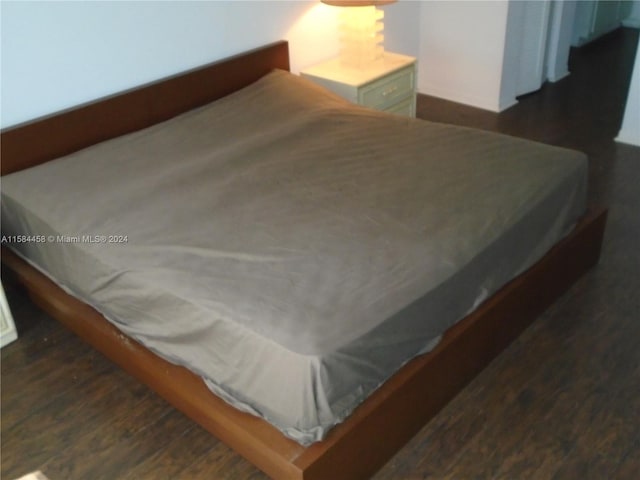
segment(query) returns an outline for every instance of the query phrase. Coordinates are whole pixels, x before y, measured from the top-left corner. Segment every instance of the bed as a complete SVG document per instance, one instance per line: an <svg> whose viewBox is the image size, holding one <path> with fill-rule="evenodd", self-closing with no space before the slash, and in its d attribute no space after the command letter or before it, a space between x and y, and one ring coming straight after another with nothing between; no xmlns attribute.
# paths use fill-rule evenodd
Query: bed
<svg viewBox="0 0 640 480"><path fill-rule="evenodd" d="M354 106L288 73L287 44L282 42L2 133L3 227L3 262L49 312L274 478L367 478L582 272L597 261L607 212L586 212L586 159L578 153L503 136L386 115ZM56 203L46 201L55 190Z"/></svg>

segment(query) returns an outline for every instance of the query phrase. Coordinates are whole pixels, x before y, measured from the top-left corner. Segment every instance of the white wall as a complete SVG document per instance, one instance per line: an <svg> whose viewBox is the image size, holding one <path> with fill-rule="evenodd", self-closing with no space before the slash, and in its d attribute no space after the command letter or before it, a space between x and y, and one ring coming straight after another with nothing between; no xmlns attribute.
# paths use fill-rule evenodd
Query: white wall
<svg viewBox="0 0 640 480"><path fill-rule="evenodd" d="M2 0L0 11L2 66L0 126L6 127L82 103L268 43L283 39L289 39L292 69L295 73L308 65L338 54L336 8L325 5L316 0L284 1L154 1L30 2ZM418 3L403 1L386 7L386 43L389 50L415 55L417 51L418 24L415 12L419 7Z"/></svg>
<svg viewBox="0 0 640 480"><path fill-rule="evenodd" d="M640 39L639 39L633 72L626 103L625 112L621 129L616 140L620 142L640 146Z"/></svg>
<svg viewBox="0 0 640 480"><path fill-rule="evenodd" d="M423 2L420 14L420 38L418 88L419 92L494 111L499 111L511 105L512 101L501 97L501 90L508 10L509 3L505 0L496 1L447 1Z"/></svg>
<svg viewBox="0 0 640 480"><path fill-rule="evenodd" d="M546 79L546 66L545 59L547 50L551 4L549 0L530 0L526 1L509 1L508 10L500 92L501 105L511 106L517 102L515 97L538 90Z"/></svg>
<svg viewBox="0 0 640 480"><path fill-rule="evenodd" d="M289 39L293 72L336 54L338 50L336 8L322 4L317 0L138 1L52 2L0 1L1 33L0 126L7 127L280 39ZM517 0L427 1L401 0L385 7L385 45L388 50L418 57L418 91L493 111L501 111L515 103L518 30L509 26L509 15L517 14ZM562 64L556 65L556 72L566 72L566 60L560 54ZM554 51L568 52L567 41Z"/></svg>
<svg viewBox="0 0 640 480"><path fill-rule="evenodd" d="M389 51L403 54L418 57L420 52L420 14L424 0L420 1L416 0L399 0L398 2L381 8L385 11L385 49Z"/></svg>
<svg viewBox="0 0 640 480"><path fill-rule="evenodd" d="M556 82L569 75L568 63L576 8L576 2L568 0L555 0L552 3L547 50L547 62L546 71L547 79L552 82Z"/></svg>
<svg viewBox="0 0 640 480"><path fill-rule="evenodd" d="M628 12L628 15L623 19L622 24L627 27L640 28L640 0L628 0L631 5L628 5L625 10Z"/></svg>
<svg viewBox="0 0 640 480"><path fill-rule="evenodd" d="M10 2L2 1L2 126L8 126L162 77L248 49L283 38L299 17L314 6L314 2L184 2L180 1L162 2ZM324 49L313 48L317 56L330 55L331 38L326 38Z"/></svg>
<svg viewBox="0 0 640 480"><path fill-rule="evenodd" d="M629 27L640 28L640 0L572 0L576 5L576 9L575 22L573 27L572 42L572 46L582 46L615 29L622 25Z"/></svg>

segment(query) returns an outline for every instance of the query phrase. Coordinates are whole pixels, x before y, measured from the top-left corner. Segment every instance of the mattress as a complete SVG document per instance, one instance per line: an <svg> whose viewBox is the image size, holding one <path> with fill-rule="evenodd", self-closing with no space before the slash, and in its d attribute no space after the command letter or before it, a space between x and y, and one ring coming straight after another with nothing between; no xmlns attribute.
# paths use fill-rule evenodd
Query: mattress
<svg viewBox="0 0 640 480"><path fill-rule="evenodd" d="M196 372L213 392L238 408L264 418L304 446L319 440L408 360L435 347L444 332L517 274L529 267L566 234L585 210L587 161L581 153L496 134L386 114L358 107L290 73L275 71L241 91L163 123L2 178L2 241L73 295L92 305L117 327L164 358Z"/></svg>

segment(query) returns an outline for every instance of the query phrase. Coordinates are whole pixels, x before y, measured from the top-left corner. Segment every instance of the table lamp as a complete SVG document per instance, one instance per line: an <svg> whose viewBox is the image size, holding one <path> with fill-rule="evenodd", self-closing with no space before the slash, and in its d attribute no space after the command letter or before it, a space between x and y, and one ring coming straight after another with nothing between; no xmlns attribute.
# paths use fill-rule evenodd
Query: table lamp
<svg viewBox="0 0 640 480"><path fill-rule="evenodd" d="M342 7L339 14L340 52L340 61L345 66L358 69L364 69L373 62L382 60L384 52L383 41L384 43L383 24L384 12L376 6L393 3L397 0L322 0L322 3L338 7Z"/></svg>

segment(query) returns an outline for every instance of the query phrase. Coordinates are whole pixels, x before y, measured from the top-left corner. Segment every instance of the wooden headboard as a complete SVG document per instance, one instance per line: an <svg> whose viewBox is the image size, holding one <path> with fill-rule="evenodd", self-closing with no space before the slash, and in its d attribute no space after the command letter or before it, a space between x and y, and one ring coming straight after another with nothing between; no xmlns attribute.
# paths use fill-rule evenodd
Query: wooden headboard
<svg viewBox="0 0 640 480"><path fill-rule="evenodd" d="M227 95L248 85L275 68L289 70L288 42L281 41L257 49L122 92L105 98L1 131L1 171L2 175L40 164L100 142L153 125Z"/></svg>

